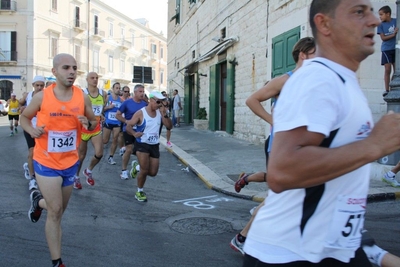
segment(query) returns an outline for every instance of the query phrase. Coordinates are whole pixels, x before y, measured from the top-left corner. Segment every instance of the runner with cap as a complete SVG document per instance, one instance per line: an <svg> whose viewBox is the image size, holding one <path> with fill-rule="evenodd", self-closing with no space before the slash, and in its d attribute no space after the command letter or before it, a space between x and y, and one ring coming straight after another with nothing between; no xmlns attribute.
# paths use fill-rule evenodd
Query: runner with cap
<svg viewBox="0 0 400 267"><path fill-rule="evenodd" d="M24 129L24 136L26 140L28 147L28 158L27 162L23 165L25 176L25 178L30 180L29 183L29 190L37 189L38 187L36 181L34 169L33 164L33 152L35 144L35 139L28 133ZM42 76L38 76L40 75L34 77L32 85L35 91L25 92L22 97L19 101L20 105L26 107L31 101L33 96L42 91L45 85L46 79ZM31 121L33 127L36 128L36 115Z"/></svg>
<svg viewBox="0 0 400 267"><path fill-rule="evenodd" d="M146 179L148 175L153 177L157 175L159 167L159 159L160 155L159 148L159 129L162 122L167 128L172 128L172 122L167 113L166 103L162 102L167 98L157 91L152 91L149 96L149 104L136 112L130 120L126 122L127 126L126 129L127 133L135 137L136 139L135 147L137 157L140 165L140 171L137 178L137 184L138 188L135 197L139 201L143 202L147 201L147 197L143 189Z"/></svg>

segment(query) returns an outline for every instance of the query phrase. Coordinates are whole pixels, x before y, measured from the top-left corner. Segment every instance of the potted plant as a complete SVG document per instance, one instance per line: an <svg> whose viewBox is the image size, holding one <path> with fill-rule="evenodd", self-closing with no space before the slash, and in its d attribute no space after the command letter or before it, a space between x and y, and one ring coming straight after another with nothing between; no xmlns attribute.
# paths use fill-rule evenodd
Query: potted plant
<svg viewBox="0 0 400 267"><path fill-rule="evenodd" d="M206 109L203 107L204 108L199 108L197 114L196 119L194 119L194 128L200 130L208 130L208 126L207 113Z"/></svg>

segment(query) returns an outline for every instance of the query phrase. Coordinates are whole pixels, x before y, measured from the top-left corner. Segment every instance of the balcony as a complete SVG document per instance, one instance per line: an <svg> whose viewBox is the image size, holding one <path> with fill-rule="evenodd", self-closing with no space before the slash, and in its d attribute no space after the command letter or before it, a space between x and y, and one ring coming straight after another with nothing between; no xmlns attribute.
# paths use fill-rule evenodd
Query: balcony
<svg viewBox="0 0 400 267"><path fill-rule="evenodd" d="M0 49L0 64L3 65L16 65L17 63L17 51L5 51Z"/></svg>
<svg viewBox="0 0 400 267"><path fill-rule="evenodd" d="M92 37L95 39L100 40L105 38L105 31L99 30L98 28L94 28L93 30Z"/></svg>
<svg viewBox="0 0 400 267"><path fill-rule="evenodd" d="M158 59L157 54L155 53L151 53L150 56L151 61L157 61Z"/></svg>
<svg viewBox="0 0 400 267"><path fill-rule="evenodd" d="M76 19L72 21L74 30L77 32L81 33L86 30L87 26L85 25L87 24L77 19Z"/></svg>
<svg viewBox="0 0 400 267"><path fill-rule="evenodd" d="M86 72L87 68L87 63L79 62L78 60L77 64L78 70L77 69L78 73L82 74Z"/></svg>
<svg viewBox="0 0 400 267"><path fill-rule="evenodd" d="M145 49L142 49L141 53L142 57L148 57L149 55L149 50Z"/></svg>
<svg viewBox="0 0 400 267"><path fill-rule="evenodd" d="M17 5L16 1L6 0L0 0L0 12L3 13L3 12L6 13L6 12L13 13L17 11Z"/></svg>
<svg viewBox="0 0 400 267"><path fill-rule="evenodd" d="M131 42L127 40L122 40L119 42L119 46L123 49L126 50L131 48Z"/></svg>

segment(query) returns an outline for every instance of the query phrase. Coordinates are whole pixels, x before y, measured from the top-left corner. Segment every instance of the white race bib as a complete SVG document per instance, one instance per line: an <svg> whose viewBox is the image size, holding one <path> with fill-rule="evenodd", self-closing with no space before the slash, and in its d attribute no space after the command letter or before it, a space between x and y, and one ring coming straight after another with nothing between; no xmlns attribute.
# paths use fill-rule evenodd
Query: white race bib
<svg viewBox="0 0 400 267"><path fill-rule="evenodd" d="M18 108L12 108L11 111L13 113L17 113L18 112Z"/></svg>
<svg viewBox="0 0 400 267"><path fill-rule="evenodd" d="M76 130L72 130L70 131L49 131L48 136L48 152L58 153L67 152L71 151L76 150L76 146L77 134Z"/></svg>
<svg viewBox="0 0 400 267"><path fill-rule="evenodd" d="M355 196L349 196L339 195L336 202L336 207L326 243L326 247L341 249L347 249L356 250L360 245L362 236L361 232L363 228L364 222L367 199L365 197Z"/></svg>
<svg viewBox="0 0 400 267"><path fill-rule="evenodd" d="M102 113L103 106L101 105L92 105L92 108L95 116L100 116Z"/></svg>
<svg viewBox="0 0 400 267"><path fill-rule="evenodd" d="M147 133L144 139L145 141L145 143L150 144L158 144L159 142L159 137L158 133Z"/></svg>
<svg viewBox="0 0 400 267"><path fill-rule="evenodd" d="M111 120L118 121L116 118L116 112L108 112L108 119Z"/></svg>

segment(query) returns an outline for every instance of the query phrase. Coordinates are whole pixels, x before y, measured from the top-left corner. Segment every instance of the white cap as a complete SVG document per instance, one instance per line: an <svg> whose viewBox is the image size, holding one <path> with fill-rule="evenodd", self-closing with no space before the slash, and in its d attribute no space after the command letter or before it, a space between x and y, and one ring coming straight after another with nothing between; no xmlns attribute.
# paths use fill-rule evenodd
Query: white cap
<svg viewBox="0 0 400 267"><path fill-rule="evenodd" d="M149 96L149 98L153 98L154 97L161 100L161 99L165 99L166 97L161 94L160 92L156 91L152 91Z"/></svg>
<svg viewBox="0 0 400 267"><path fill-rule="evenodd" d="M39 75L38 75L34 77L32 83L32 84L36 82L41 82L45 83L46 81L44 77Z"/></svg>
<svg viewBox="0 0 400 267"><path fill-rule="evenodd" d="M16 94L15 93L11 93L11 96L16 96Z"/></svg>

